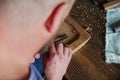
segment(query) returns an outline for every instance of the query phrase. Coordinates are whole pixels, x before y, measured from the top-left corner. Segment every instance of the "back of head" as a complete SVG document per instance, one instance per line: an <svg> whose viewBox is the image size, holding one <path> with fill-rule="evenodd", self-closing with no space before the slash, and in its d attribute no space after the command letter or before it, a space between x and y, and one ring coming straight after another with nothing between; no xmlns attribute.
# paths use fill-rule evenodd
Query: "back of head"
<svg viewBox="0 0 120 80"><path fill-rule="evenodd" d="M1 3L5 5L3 5L4 7L3 13L4 12L5 12L4 14L7 19L5 20L8 20L12 25L13 26L22 26L27 27L25 26L30 26L34 25L35 22L41 20L43 21L44 20L51 14L51 10L52 12L56 6L63 2L68 2L71 0L1 0ZM10 24L9 25L10 27Z"/></svg>
<svg viewBox="0 0 120 80"><path fill-rule="evenodd" d="M1 10L0 17L0 52L1 50L0 55L1 55L5 57L3 59L7 57L9 54L9 58L14 60L11 61L18 61L24 62L23 63L30 61L33 57L36 52L41 49L50 38L55 32L58 28L59 25L61 21L61 18L64 19L66 15L69 11L71 8L71 7L75 0L0 0L0 12ZM59 5L62 3L67 3L67 8L63 5ZM23 61L21 61L21 58L25 60ZM0 58L1 60L1 56ZM18 63L20 62L16 62Z"/></svg>

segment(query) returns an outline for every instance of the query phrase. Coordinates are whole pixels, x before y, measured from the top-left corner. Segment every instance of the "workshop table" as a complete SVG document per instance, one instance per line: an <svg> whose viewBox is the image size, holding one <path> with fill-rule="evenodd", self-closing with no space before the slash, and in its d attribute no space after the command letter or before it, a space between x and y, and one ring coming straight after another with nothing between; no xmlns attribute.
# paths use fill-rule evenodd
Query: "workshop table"
<svg viewBox="0 0 120 80"><path fill-rule="evenodd" d="M74 54L68 69L68 71L67 71L70 77L70 80L120 80L120 66L117 64L106 64L105 61L105 22L106 24L105 16L106 16L104 11L98 7L95 7L97 6L93 4L88 0L77 0L70 14L71 17L81 26L89 33L91 34L91 38L89 42L77 52Z"/></svg>

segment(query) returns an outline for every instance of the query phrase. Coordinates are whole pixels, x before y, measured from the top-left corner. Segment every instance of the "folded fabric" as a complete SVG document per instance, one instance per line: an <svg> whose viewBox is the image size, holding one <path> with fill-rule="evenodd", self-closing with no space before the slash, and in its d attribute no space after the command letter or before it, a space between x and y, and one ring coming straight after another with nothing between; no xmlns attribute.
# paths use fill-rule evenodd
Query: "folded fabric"
<svg viewBox="0 0 120 80"><path fill-rule="evenodd" d="M105 50L106 60L107 63L120 63L120 32L116 32L114 31L114 27L116 27L120 26L119 24L118 26L118 22L120 22L120 6L112 9L107 10L107 14L106 21L107 19L106 28L106 46Z"/></svg>

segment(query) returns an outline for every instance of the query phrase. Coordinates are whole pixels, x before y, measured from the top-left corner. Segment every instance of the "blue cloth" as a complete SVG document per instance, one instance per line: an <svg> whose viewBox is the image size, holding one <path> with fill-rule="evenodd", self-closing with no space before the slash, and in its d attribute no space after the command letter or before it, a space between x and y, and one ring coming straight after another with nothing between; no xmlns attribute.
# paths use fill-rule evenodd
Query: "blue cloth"
<svg viewBox="0 0 120 80"><path fill-rule="evenodd" d="M40 74L33 64L31 64L30 67L30 71L31 71L30 75L29 80L43 80L42 76Z"/></svg>
<svg viewBox="0 0 120 80"><path fill-rule="evenodd" d="M38 60L37 58L33 64L40 74L43 75L44 74L43 61L43 56L41 54L41 56Z"/></svg>
<svg viewBox="0 0 120 80"><path fill-rule="evenodd" d="M115 23L120 22L120 7L118 7L111 9L107 10L107 14L106 21L107 19L106 28L106 46L105 50L106 54L105 53L106 57L106 62L109 63L120 63L120 32L115 32L113 29L113 27L117 27L118 26L113 26Z"/></svg>
<svg viewBox="0 0 120 80"><path fill-rule="evenodd" d="M35 60L35 63L30 65L30 71L31 71L30 75L29 80L43 80L42 75L44 74L43 63L43 56L39 57L41 58Z"/></svg>

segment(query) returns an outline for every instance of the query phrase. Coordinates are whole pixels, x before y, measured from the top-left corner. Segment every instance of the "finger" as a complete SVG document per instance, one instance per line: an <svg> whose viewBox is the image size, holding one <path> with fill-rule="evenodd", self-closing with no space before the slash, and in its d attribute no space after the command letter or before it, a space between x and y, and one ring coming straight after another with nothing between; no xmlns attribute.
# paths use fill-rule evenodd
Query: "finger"
<svg viewBox="0 0 120 80"><path fill-rule="evenodd" d="M64 45L69 48L69 45L68 44Z"/></svg>
<svg viewBox="0 0 120 80"><path fill-rule="evenodd" d="M31 63L33 64L35 61L34 57L33 57L30 62Z"/></svg>
<svg viewBox="0 0 120 80"><path fill-rule="evenodd" d="M63 44L61 42L59 45L58 43L57 50L58 55L63 56Z"/></svg>
<svg viewBox="0 0 120 80"><path fill-rule="evenodd" d="M64 54L67 58L69 52L69 48L68 47L64 47Z"/></svg>
<svg viewBox="0 0 120 80"><path fill-rule="evenodd" d="M54 44L52 44L51 43L50 47L49 51L50 49L50 54L48 55L52 56L56 54L57 54L56 49Z"/></svg>
<svg viewBox="0 0 120 80"><path fill-rule="evenodd" d="M39 59L40 57L40 53L36 53L38 54L35 54L34 58L35 56L35 59Z"/></svg>
<svg viewBox="0 0 120 80"><path fill-rule="evenodd" d="M72 57L72 50L73 49L69 48L69 52L68 55L70 61Z"/></svg>

